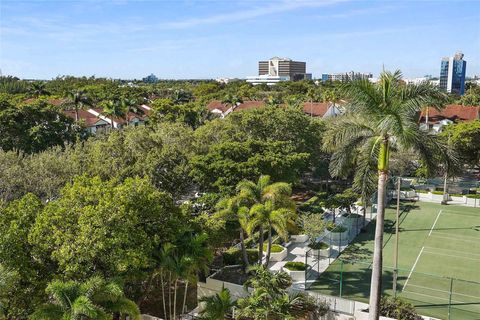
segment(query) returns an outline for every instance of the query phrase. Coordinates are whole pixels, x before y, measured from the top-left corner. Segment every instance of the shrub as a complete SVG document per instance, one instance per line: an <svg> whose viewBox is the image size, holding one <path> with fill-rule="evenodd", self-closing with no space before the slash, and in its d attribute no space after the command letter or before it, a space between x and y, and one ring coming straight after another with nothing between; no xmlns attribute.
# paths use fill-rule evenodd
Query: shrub
<svg viewBox="0 0 480 320"><path fill-rule="evenodd" d="M235 247L231 247L223 253L223 259L224 265L236 265L243 264L242 252L241 249ZM250 264L258 260L258 250L256 249L247 249L247 256L249 260Z"/></svg>
<svg viewBox="0 0 480 320"><path fill-rule="evenodd" d="M334 233L341 233L347 231L347 228L343 226L338 225L331 223L327 225L327 230Z"/></svg>
<svg viewBox="0 0 480 320"><path fill-rule="evenodd" d="M292 271L304 271L306 270L306 266L305 263L301 262L297 262L292 261L285 263L284 268L285 268Z"/></svg>
<svg viewBox="0 0 480 320"><path fill-rule="evenodd" d="M323 242L316 242L309 244L309 246L311 249L318 250L324 250L329 248L329 245L327 243Z"/></svg>
<svg viewBox="0 0 480 320"><path fill-rule="evenodd" d="M285 248L283 246L276 244L272 244L271 251L273 253L278 253L284 250ZM266 252L267 252L268 244L266 243L264 243L263 247L263 251Z"/></svg>
<svg viewBox="0 0 480 320"><path fill-rule="evenodd" d="M383 297L380 302L380 314L383 316L401 320L415 320L422 318L417 314L413 305L400 299L396 298L387 297Z"/></svg>

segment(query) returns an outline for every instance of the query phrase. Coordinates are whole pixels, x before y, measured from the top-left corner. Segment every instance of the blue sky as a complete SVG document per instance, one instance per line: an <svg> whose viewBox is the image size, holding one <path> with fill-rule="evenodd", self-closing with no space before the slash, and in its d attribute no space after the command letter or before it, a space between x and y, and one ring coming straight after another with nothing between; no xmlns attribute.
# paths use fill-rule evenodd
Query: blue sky
<svg viewBox="0 0 480 320"><path fill-rule="evenodd" d="M460 50L464 52L467 63L467 75L480 74L480 1L350 1L346 0L256 1L211 1L207 0L167 1L86 1L28 1L0 0L0 66L2 73L27 78L49 79L58 75L103 76L118 78L140 78L152 73L161 78L196 78L243 77L257 74L257 62L277 55L307 62L307 71L320 78L321 73L354 71L379 73L384 65L386 69L401 69L407 78L430 74L438 76L441 58Z"/></svg>

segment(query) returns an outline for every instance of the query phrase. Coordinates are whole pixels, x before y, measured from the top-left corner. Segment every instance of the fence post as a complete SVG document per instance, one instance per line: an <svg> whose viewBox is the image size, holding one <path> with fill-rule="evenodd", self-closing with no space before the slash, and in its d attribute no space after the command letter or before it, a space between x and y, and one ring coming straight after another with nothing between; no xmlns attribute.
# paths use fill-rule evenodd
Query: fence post
<svg viewBox="0 0 480 320"><path fill-rule="evenodd" d="M453 278L451 278L450 285L449 296L448 313L448 320L452 319L451 318L451 306L452 294L453 282Z"/></svg>
<svg viewBox="0 0 480 320"><path fill-rule="evenodd" d="M343 264L344 264L343 260L341 260L340 273L340 288L339 297L342 298L343 282Z"/></svg>

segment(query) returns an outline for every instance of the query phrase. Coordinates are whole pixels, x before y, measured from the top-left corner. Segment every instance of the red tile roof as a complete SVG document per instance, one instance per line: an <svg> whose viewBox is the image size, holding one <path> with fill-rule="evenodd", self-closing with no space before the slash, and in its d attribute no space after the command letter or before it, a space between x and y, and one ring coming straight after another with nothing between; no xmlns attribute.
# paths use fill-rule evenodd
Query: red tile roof
<svg viewBox="0 0 480 320"><path fill-rule="evenodd" d="M261 101L245 101L239 105L235 108L235 111L240 110L244 110L251 109L260 108L265 106L265 102Z"/></svg>
<svg viewBox="0 0 480 320"><path fill-rule="evenodd" d="M435 123L444 119L449 119L453 121L470 121L475 120L480 118L480 107L476 106L449 105L448 105L443 110L439 111L433 108L428 108L428 113L429 123ZM426 114L426 110L423 110L420 116L420 122L425 121Z"/></svg>
<svg viewBox="0 0 480 320"><path fill-rule="evenodd" d="M207 104L206 108L210 111L212 111L216 109L220 110L221 112L225 112L231 107L227 105L218 100L214 100Z"/></svg>
<svg viewBox="0 0 480 320"><path fill-rule="evenodd" d="M311 102L307 102L303 103L303 109L304 113L305 113L312 116L316 116L323 117L330 107L332 103L326 102L317 102L309 103Z"/></svg>
<svg viewBox="0 0 480 320"><path fill-rule="evenodd" d="M85 110L80 110L78 111L79 115L79 119L84 122L86 126L92 126L96 123L101 120L100 118ZM66 110L62 112L67 116L75 120L76 119L75 110Z"/></svg>

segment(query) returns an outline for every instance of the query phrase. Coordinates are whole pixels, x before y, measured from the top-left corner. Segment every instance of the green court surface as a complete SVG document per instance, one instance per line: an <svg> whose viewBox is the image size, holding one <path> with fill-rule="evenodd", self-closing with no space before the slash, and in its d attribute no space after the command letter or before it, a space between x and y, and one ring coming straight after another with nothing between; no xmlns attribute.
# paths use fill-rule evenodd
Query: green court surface
<svg viewBox="0 0 480 320"><path fill-rule="evenodd" d="M420 314L443 319L463 319L467 320L480 319L480 208L434 204L422 202L410 203L402 203L399 228L399 247L397 296L413 303ZM361 233L331 266L320 277L310 288L311 290L364 302L368 302L371 270L371 258L373 253L374 223L370 223L366 233ZM383 293L392 296L395 234L395 209L391 207L386 210L384 242L384 267L382 281Z"/></svg>

